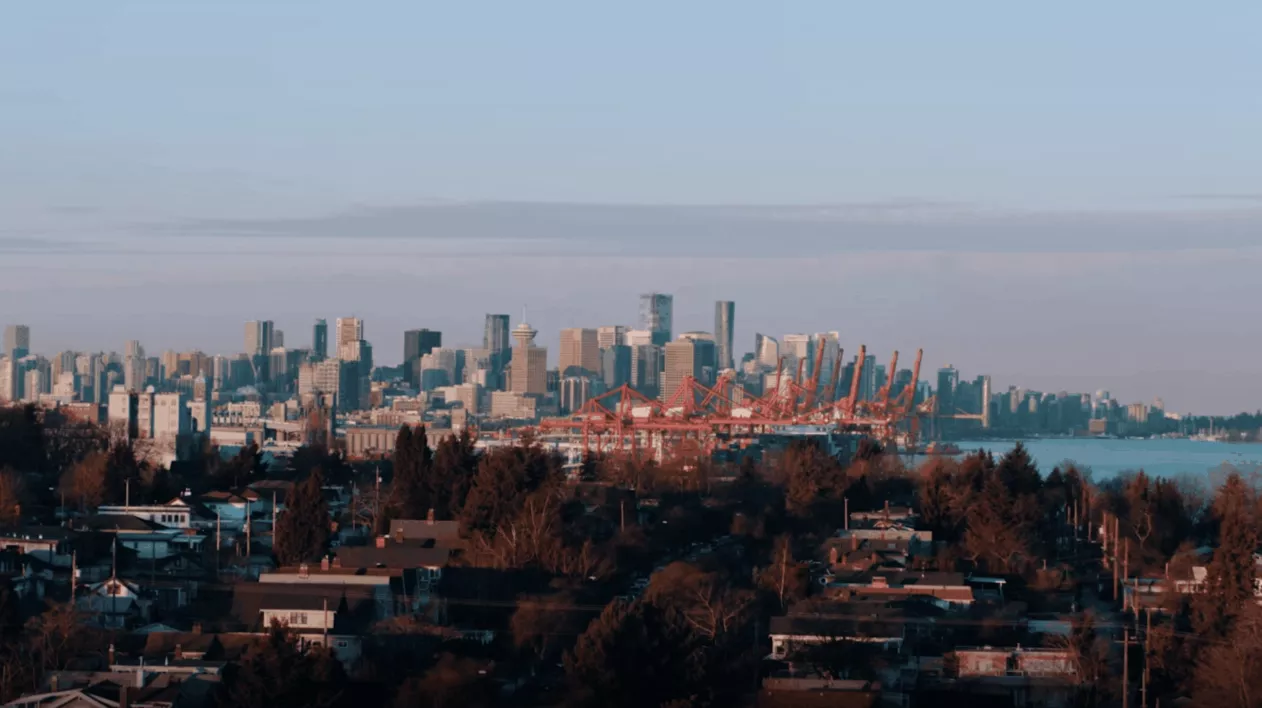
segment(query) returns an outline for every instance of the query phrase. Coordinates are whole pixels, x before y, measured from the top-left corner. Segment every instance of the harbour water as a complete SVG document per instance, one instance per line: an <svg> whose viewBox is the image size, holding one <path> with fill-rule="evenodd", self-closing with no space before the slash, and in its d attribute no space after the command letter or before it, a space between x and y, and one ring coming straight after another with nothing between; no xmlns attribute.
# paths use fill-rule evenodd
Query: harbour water
<svg viewBox="0 0 1262 708"><path fill-rule="evenodd" d="M1183 439L1113 439L1091 438L1055 438L1022 440L1042 473L1046 474L1067 460L1091 469L1093 479L1101 481L1123 473L1141 470L1152 476L1174 477L1186 474L1203 475L1224 471L1229 466L1247 474L1262 472L1262 444L1214 442ZM980 448L991 451L997 457L1011 449L1017 440L989 440L985 441L962 441L957 443L963 452L971 452Z"/></svg>

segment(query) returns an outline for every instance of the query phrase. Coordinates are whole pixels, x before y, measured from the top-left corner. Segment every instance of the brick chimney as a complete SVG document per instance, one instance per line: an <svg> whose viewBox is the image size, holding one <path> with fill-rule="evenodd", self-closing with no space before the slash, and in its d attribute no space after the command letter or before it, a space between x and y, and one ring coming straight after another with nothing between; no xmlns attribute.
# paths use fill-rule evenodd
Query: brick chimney
<svg viewBox="0 0 1262 708"><path fill-rule="evenodd" d="M203 626L201 622L196 622L192 624L191 632L194 634L200 635L203 630Z"/></svg>
<svg viewBox="0 0 1262 708"><path fill-rule="evenodd" d="M341 562L339 557L334 556L332 560L332 568L342 568Z"/></svg>
<svg viewBox="0 0 1262 708"><path fill-rule="evenodd" d="M182 644L177 643L174 648L173 657L176 661L183 660Z"/></svg>
<svg viewBox="0 0 1262 708"><path fill-rule="evenodd" d="M402 526L394 530L393 536L393 540L397 543L402 543L404 540L404 532Z"/></svg>
<svg viewBox="0 0 1262 708"><path fill-rule="evenodd" d="M330 568L330 559L328 555L322 557L321 564L321 571L328 571Z"/></svg>
<svg viewBox="0 0 1262 708"><path fill-rule="evenodd" d="M376 548L381 549L385 548L386 546L387 537L383 535L384 536L378 536L376 540Z"/></svg>
<svg viewBox="0 0 1262 708"><path fill-rule="evenodd" d="M835 545L829 548L829 562L830 566L835 566L838 562L838 549Z"/></svg>
<svg viewBox="0 0 1262 708"><path fill-rule="evenodd" d="M429 508L427 514L426 520L429 525L433 525L435 521L435 514L433 508Z"/></svg>

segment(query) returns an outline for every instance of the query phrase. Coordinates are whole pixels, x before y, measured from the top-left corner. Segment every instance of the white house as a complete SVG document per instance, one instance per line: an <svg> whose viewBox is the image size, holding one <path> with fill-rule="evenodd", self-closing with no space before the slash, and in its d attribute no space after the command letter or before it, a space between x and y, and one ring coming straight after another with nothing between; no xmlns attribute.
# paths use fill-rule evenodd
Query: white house
<svg viewBox="0 0 1262 708"><path fill-rule="evenodd" d="M81 588L76 603L77 610L91 617L95 624L108 629L122 629L134 624L148 621L151 602L142 592L140 587L135 583L114 577L104 581Z"/></svg>

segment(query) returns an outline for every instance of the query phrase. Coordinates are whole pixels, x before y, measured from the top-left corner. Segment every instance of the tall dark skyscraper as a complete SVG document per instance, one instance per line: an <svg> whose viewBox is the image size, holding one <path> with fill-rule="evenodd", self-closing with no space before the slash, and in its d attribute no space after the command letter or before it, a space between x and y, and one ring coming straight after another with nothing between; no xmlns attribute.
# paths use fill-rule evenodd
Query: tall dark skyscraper
<svg viewBox="0 0 1262 708"><path fill-rule="evenodd" d="M939 411L944 414L956 414L955 390L959 383L959 371L950 365L938 370L938 384L936 393Z"/></svg>
<svg viewBox="0 0 1262 708"><path fill-rule="evenodd" d="M410 385L416 385L419 381L419 362L421 357L442 346L442 337L441 332L425 329L404 331L404 378Z"/></svg>
<svg viewBox="0 0 1262 708"><path fill-rule="evenodd" d="M493 314L487 313L485 319L483 348L488 350L490 373L487 384L491 389L499 389L503 388L504 373L510 363L512 355L512 344L509 325L509 314Z"/></svg>
<svg viewBox="0 0 1262 708"><path fill-rule="evenodd" d="M602 370L606 388L611 390L631 382L632 372L631 361L631 347L624 344L616 344L602 350Z"/></svg>
<svg viewBox="0 0 1262 708"><path fill-rule="evenodd" d="M328 326L325 319L316 319L313 329L313 338L312 351L314 358L321 360L326 359L328 355Z"/></svg>
<svg viewBox="0 0 1262 708"><path fill-rule="evenodd" d="M510 337L509 314L486 314L483 347L493 354L511 348L512 344Z"/></svg>
<svg viewBox="0 0 1262 708"><path fill-rule="evenodd" d="M663 346L672 340L673 306L673 296L669 294L654 293L640 295L640 329L651 332L653 345Z"/></svg>
<svg viewBox="0 0 1262 708"><path fill-rule="evenodd" d="M717 351L717 368L722 369L729 369L734 368L733 335L735 303L731 301L717 301L715 309L715 322L714 333Z"/></svg>

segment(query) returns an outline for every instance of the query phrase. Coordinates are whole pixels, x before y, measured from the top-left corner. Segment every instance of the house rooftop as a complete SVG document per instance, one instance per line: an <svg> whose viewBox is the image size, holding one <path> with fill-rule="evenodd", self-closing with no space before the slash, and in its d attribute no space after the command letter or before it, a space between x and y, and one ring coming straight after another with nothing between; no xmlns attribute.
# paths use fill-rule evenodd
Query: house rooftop
<svg viewBox="0 0 1262 708"><path fill-rule="evenodd" d="M390 538L396 538L401 531L403 540L441 539L454 541L459 540L460 522L447 520L431 520L393 519L390 526Z"/></svg>
<svg viewBox="0 0 1262 708"><path fill-rule="evenodd" d="M103 531L138 532L148 532L166 529L168 527L128 514L95 514L84 518L81 522L86 529Z"/></svg>
<svg viewBox="0 0 1262 708"><path fill-rule="evenodd" d="M446 566L451 557L451 549L442 547L427 547L417 544L400 544L391 542L380 548L372 546L343 547L338 549L337 558L343 568L396 568L400 569L421 568L440 568Z"/></svg>
<svg viewBox="0 0 1262 708"><path fill-rule="evenodd" d="M0 529L0 540L8 539L19 540L65 540L73 536L73 532L66 528L59 526L32 525L21 527L12 527Z"/></svg>

